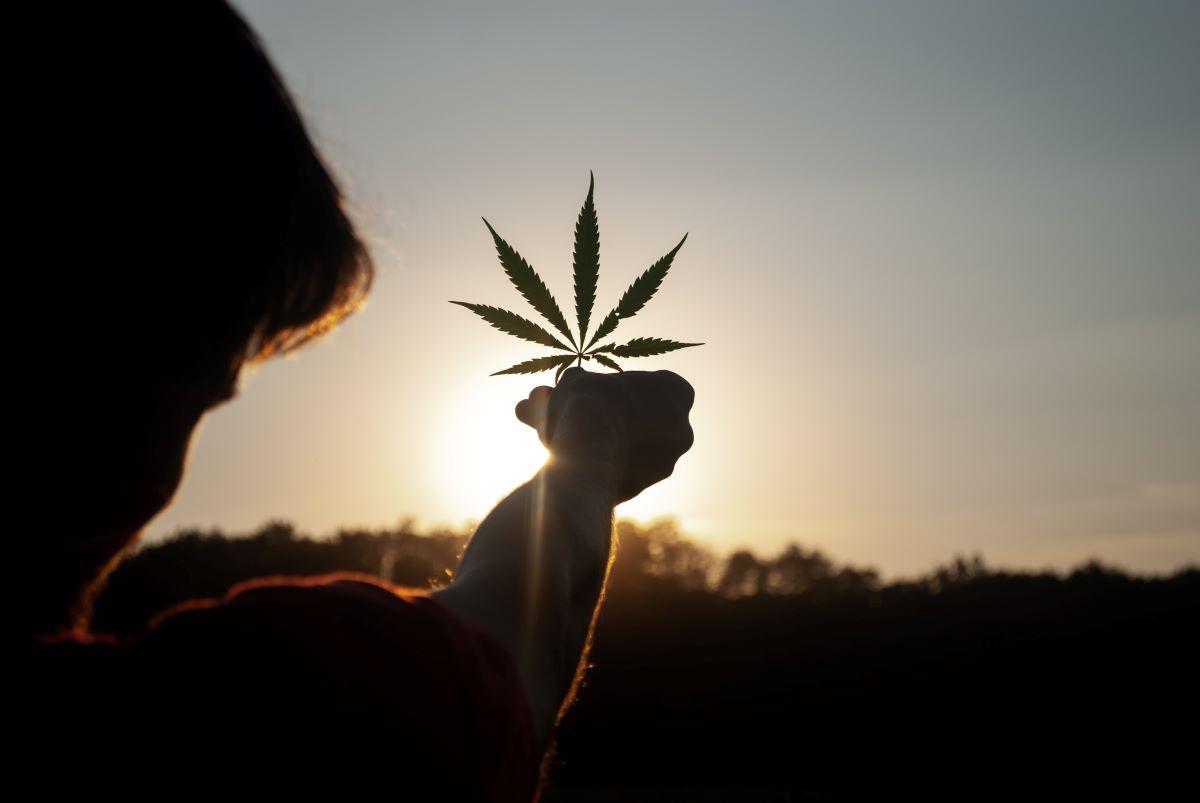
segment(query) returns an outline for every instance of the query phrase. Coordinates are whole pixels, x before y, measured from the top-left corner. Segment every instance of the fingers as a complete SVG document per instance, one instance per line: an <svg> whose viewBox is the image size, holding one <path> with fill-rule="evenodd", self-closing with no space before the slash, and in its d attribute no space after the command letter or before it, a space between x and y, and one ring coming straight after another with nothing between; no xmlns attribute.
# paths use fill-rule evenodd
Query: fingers
<svg viewBox="0 0 1200 803"><path fill-rule="evenodd" d="M646 488L659 482L672 475L678 462L694 443L693 429L685 419L673 424L645 438L635 446L630 456L630 463L623 491L625 498L632 498Z"/></svg>
<svg viewBox="0 0 1200 803"><path fill-rule="evenodd" d="M672 439L671 447L677 454L681 456L692 448L694 441L694 431L689 422L685 421L682 426L675 434Z"/></svg>
<svg viewBox="0 0 1200 803"><path fill-rule="evenodd" d="M566 369L559 378L556 387L562 387L590 374L591 373L578 366L573 366Z"/></svg>
<svg viewBox="0 0 1200 803"><path fill-rule="evenodd" d="M685 412L689 411L694 404L695 396L695 391L689 382L674 372L662 370L654 373L659 378L667 393L680 404Z"/></svg>
<svg viewBox="0 0 1200 803"><path fill-rule="evenodd" d="M540 386L516 406L517 418L537 431L544 445L564 464L581 459L588 464L604 462L613 455L599 455L616 449L621 465L620 499L628 499L672 474L677 462L693 445L694 434L687 417L695 401L695 389L682 376L670 371L632 371L614 375L591 372L574 365L563 372L554 388ZM555 433L562 424L567 428L562 433Z"/></svg>
<svg viewBox="0 0 1200 803"><path fill-rule="evenodd" d="M560 415L553 438L553 445L556 450L570 452L587 450L613 453L622 429L621 423L610 406L600 398L587 394L577 394L569 400Z"/></svg>
<svg viewBox="0 0 1200 803"><path fill-rule="evenodd" d="M544 431L551 388L546 386L538 386L531 391L528 398L517 403L515 410L516 417L523 423L540 432Z"/></svg>

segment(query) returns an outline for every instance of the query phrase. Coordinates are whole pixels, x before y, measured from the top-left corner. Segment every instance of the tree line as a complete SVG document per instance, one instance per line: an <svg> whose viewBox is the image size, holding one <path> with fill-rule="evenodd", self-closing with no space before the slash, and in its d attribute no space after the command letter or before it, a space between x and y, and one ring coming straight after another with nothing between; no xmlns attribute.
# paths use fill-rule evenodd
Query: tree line
<svg viewBox="0 0 1200 803"><path fill-rule="evenodd" d="M1199 669L1193 647L1200 624L1200 571L1193 566L1164 577L1140 577L1093 560L1067 573L997 571L978 556L957 557L916 579L884 583L875 570L838 563L819 550L794 543L769 556L742 549L722 556L688 538L673 521L619 523L617 553L584 687L560 725L545 801L611 799L696 800L789 800L852 793L963 792L1003 788L1048 791L1046 778L1080 786L1135 772L1142 793L1194 763L1183 727L1196 723ZM116 568L95 606L95 630L119 635L136 632L153 614L178 601L223 594L232 584L252 577L358 571L407 587L430 588L447 582L469 537L468 530L418 530L411 521L381 530L344 530L316 540L277 520L245 535L188 529L139 551Z"/></svg>

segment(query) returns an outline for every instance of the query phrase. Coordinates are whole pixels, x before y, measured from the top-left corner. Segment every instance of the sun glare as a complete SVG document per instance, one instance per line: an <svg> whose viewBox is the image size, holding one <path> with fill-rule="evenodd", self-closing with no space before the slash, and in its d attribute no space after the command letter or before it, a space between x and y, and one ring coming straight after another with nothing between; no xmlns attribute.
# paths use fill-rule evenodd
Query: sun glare
<svg viewBox="0 0 1200 803"><path fill-rule="evenodd" d="M492 380L486 383L473 384L455 397L463 401L449 410L438 431L437 486L444 495L442 502L454 515L463 519L481 519L495 503L516 487L530 478L546 460L547 453L534 432L516 419L513 410L519 397L507 383Z"/></svg>
<svg viewBox="0 0 1200 803"><path fill-rule="evenodd" d="M467 382L453 397L461 401L447 409L438 427L429 432L431 454L435 455L436 476L430 478L439 498L439 506L450 521L480 520L506 494L532 477L549 455L532 430L516 420L513 409L522 392L508 383L489 378L487 382ZM617 516L645 522L667 515L678 516L692 510L688 465L681 465L679 471L669 480L647 489L634 500L622 504L617 511Z"/></svg>

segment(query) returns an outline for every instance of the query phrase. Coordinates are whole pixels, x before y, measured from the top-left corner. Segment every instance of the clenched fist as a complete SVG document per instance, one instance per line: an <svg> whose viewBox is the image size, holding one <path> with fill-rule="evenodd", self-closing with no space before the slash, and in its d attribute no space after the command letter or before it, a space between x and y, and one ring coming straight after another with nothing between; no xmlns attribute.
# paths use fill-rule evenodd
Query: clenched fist
<svg viewBox="0 0 1200 803"><path fill-rule="evenodd" d="M556 387L539 386L515 407L517 418L536 430L555 461L567 469L595 473L613 489L614 502L629 500L651 485L671 475L678 458L690 448L695 437L687 417L694 400L694 389L685 379L670 371L600 374L573 367L565 371Z"/></svg>

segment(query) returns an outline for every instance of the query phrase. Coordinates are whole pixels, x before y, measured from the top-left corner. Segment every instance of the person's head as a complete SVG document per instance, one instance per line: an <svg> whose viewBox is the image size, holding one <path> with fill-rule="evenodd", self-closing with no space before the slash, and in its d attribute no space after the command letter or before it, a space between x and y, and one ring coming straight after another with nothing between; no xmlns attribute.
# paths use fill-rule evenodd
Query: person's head
<svg viewBox="0 0 1200 803"><path fill-rule="evenodd" d="M83 24L77 45L83 70L51 88L65 127L59 152L63 195L71 200L72 217L58 222L63 232L55 337L69 344L52 391L68 410L55 427L63 438L55 456L56 488L68 512L51 533L37 535L59 552L45 571L76 587L111 559L171 498L179 484L191 435L204 413L230 396L243 366L292 350L329 330L361 303L373 276L368 254L344 208L342 195L311 140L291 98L253 32L223 0L193 0L105 9ZM65 588L48 591L42 607L60 607ZM40 552L46 542L27 546Z"/></svg>

